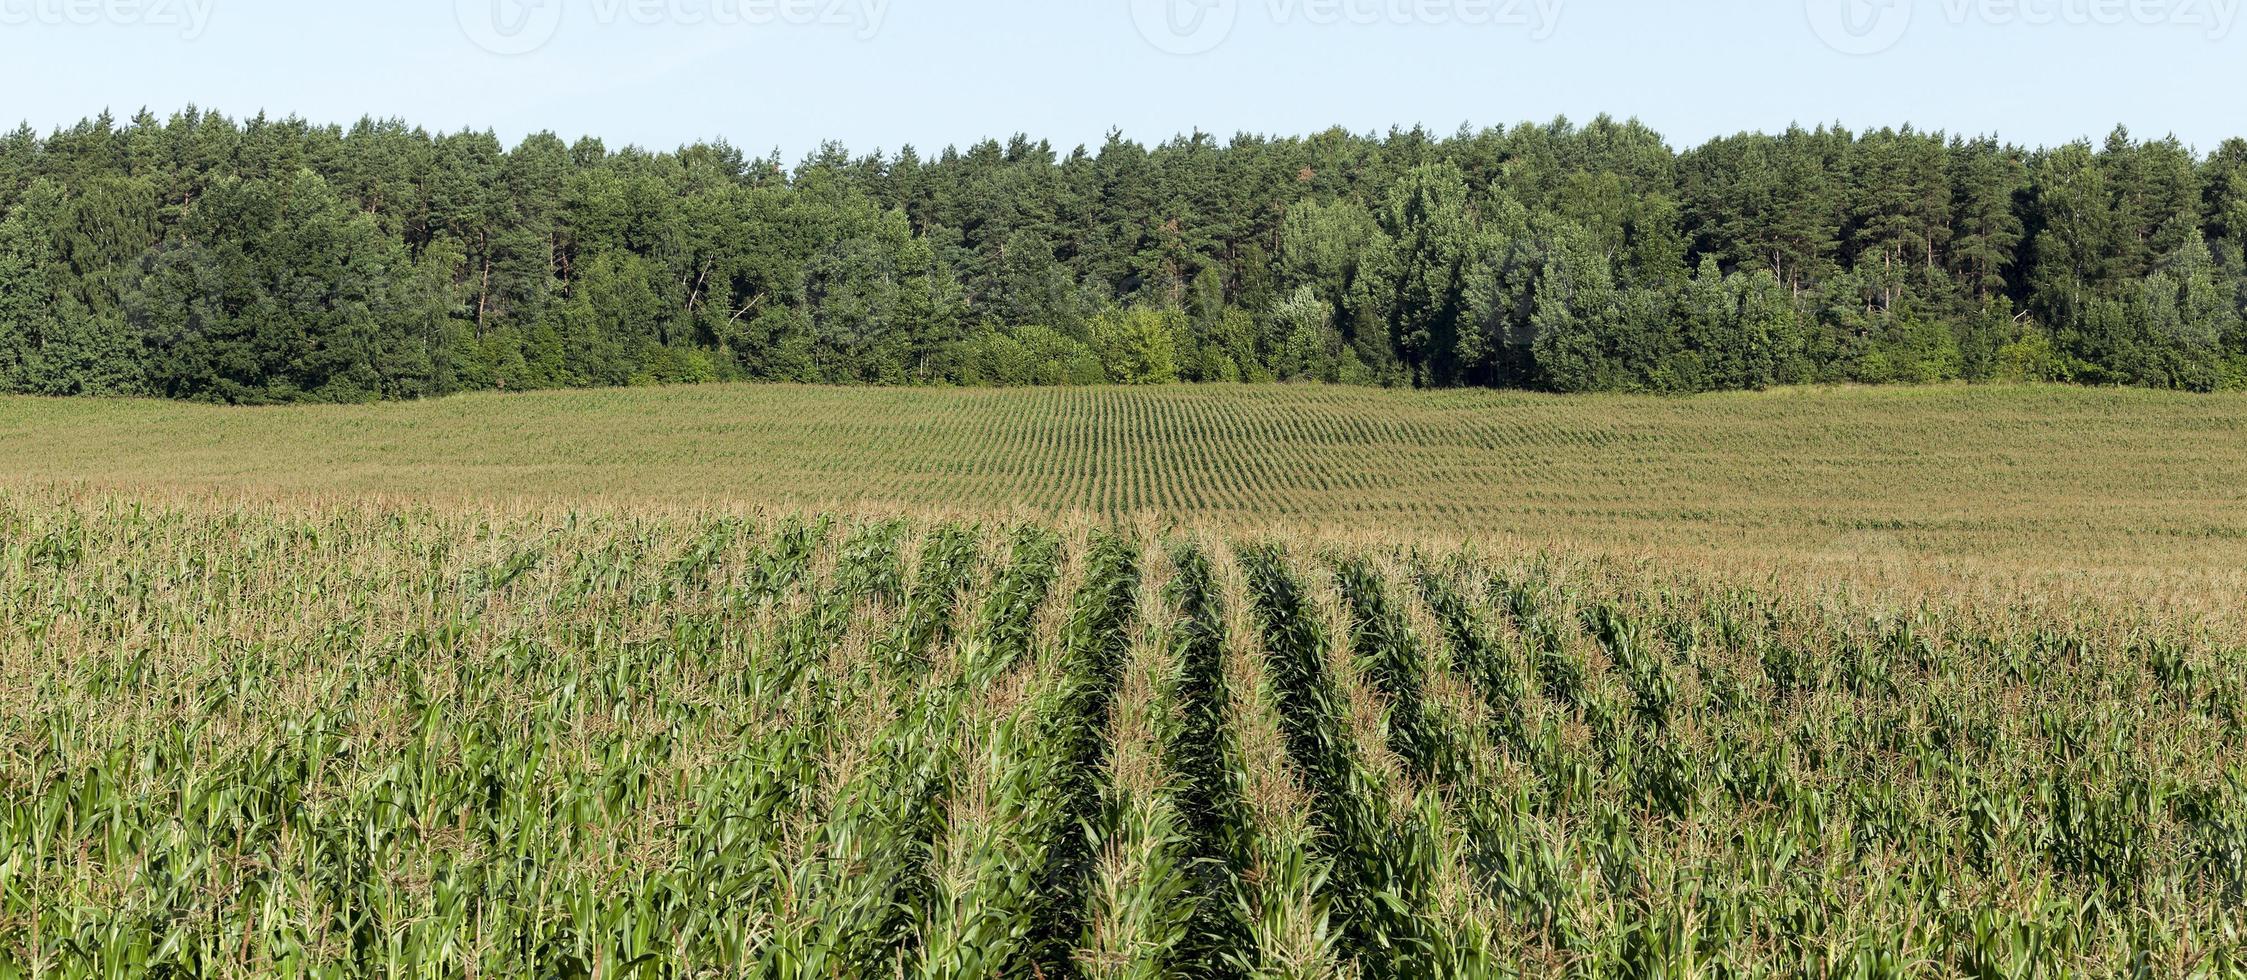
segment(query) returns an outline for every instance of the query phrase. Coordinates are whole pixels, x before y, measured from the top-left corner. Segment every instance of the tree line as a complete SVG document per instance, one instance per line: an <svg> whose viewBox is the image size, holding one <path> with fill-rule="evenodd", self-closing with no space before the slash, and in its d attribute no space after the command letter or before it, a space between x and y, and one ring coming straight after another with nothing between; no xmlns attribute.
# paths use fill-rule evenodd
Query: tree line
<svg viewBox="0 0 2247 980"><path fill-rule="evenodd" d="M2198 390L2247 387L2247 140L2208 153L2127 133L2041 150L1905 127L1856 133L1835 126L1726 137L1680 152L1637 121L1554 122L1435 135L1420 129L1296 138L1182 136L1152 147L1121 137L1066 153L1023 136L923 157L913 149L857 155L830 144L792 166L715 142L660 153L538 133L509 148L491 132L434 133L389 119L346 127L188 110L165 119L97 117L42 137L26 126L0 140L0 392L143 395L239 403L410 398L473 390L721 381L1000 385L1302 380L1363 384L1694 393L1798 383L2047 380Z"/></svg>

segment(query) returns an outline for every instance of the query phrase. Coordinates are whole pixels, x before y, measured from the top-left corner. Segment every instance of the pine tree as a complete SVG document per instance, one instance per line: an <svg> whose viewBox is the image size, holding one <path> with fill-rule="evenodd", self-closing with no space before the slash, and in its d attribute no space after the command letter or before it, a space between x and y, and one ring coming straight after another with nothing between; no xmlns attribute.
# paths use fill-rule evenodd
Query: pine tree
<svg viewBox="0 0 2247 980"><path fill-rule="evenodd" d="M1954 202L1950 268L1956 278L1970 286L1976 298L1985 300L2008 290L2008 275L2026 230L2016 210L2016 200L2028 187L2027 171L2018 153L1987 138L1952 143L1950 177Z"/></svg>

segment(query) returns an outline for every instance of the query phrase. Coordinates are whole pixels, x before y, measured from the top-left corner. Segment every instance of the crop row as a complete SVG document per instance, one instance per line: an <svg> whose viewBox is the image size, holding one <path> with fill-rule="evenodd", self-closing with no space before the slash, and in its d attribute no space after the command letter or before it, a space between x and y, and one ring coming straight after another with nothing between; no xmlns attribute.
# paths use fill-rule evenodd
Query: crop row
<svg viewBox="0 0 2247 980"><path fill-rule="evenodd" d="M1082 527L936 525L829 518L280 509L233 514L76 494L0 495L0 976L1101 976L2247 976L2247 652L2196 639L2045 617L1978 617L1677 582L1549 556L1343 552Z"/></svg>

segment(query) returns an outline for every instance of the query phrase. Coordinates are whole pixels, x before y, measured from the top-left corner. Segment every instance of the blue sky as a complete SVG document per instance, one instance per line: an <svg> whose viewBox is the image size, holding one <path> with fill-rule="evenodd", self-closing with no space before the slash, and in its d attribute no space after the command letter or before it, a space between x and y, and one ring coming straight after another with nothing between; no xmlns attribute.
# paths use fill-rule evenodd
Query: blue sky
<svg viewBox="0 0 2247 980"><path fill-rule="evenodd" d="M1052 0L399 0L389 3L282 0L0 0L0 118L45 129L109 108L124 117L144 105L162 114L192 103L244 116L260 110L336 122L390 114L433 128L493 128L509 141L539 129L661 148L720 136L754 152L777 148L792 160L829 137L859 150L913 143L925 150L1023 131L1063 146L1098 142L1111 127L1150 141L1184 131L1302 133L1337 125L1360 131L1419 122L1437 130L1550 117L1637 116L1683 147L1726 132L1835 121L1857 127L1905 122L2041 145L2101 134L2122 121L2143 137L2172 132L2205 151L2247 129L2247 23L2238 0Z"/></svg>

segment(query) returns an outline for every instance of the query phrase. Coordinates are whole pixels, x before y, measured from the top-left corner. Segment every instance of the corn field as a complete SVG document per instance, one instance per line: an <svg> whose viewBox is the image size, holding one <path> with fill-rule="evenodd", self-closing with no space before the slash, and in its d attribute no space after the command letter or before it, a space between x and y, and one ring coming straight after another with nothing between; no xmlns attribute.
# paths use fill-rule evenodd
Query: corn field
<svg viewBox="0 0 2247 980"><path fill-rule="evenodd" d="M1134 524L361 504L218 507L63 489L0 491L0 977L1833 977L2247 977L2247 649L2183 626L1867 600L1656 574L1581 557L1326 544Z"/></svg>
<svg viewBox="0 0 2247 980"><path fill-rule="evenodd" d="M1136 521L1143 515L1260 535L1340 527L1578 552L1726 555L1755 572L1786 563L1825 577L1871 566L1901 574L2070 580L2091 593L2236 606L2247 575L2247 394L2206 396L2064 387L1798 389L1686 399L1284 386L1167 386L1085 389L908 389L725 385L674 389L579 390L360 406L224 407L138 400L0 398L0 486L74 485L261 499L279 494L489 504L701 506L714 501L805 511L1015 512L1043 521Z"/></svg>

